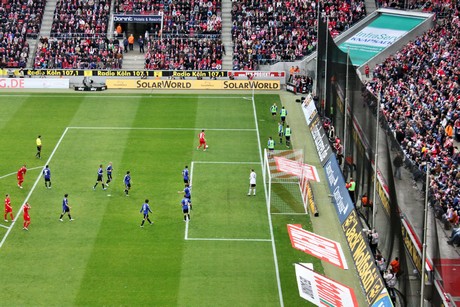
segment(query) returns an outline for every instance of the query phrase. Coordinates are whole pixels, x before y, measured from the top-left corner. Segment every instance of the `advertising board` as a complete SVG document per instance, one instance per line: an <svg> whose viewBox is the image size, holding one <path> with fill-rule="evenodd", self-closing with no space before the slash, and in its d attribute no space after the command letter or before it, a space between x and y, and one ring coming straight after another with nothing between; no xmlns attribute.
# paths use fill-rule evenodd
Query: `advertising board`
<svg viewBox="0 0 460 307"><path fill-rule="evenodd" d="M382 294L386 291L384 283L374 261L374 258L367 244L366 239L361 227L356 211L353 210L342 224L342 228L345 234L346 239L350 248L352 257L354 261L369 306L373 305L378 300L380 300ZM392 306L390 300L390 305L379 305L382 306ZM386 300L382 300L383 303Z"/></svg>
<svg viewBox="0 0 460 307"><path fill-rule="evenodd" d="M332 199L341 224L343 224L345 220L352 211L354 211L354 206L347 189L345 186L345 181L335 156L331 156L327 161L324 167L325 172L330 191L332 195Z"/></svg>
<svg viewBox="0 0 460 307"><path fill-rule="evenodd" d="M69 89L69 79L57 78L48 78L50 79L42 78L37 79L21 78L0 78L0 89Z"/></svg>
<svg viewBox="0 0 460 307"><path fill-rule="evenodd" d="M318 235L303 229L297 225L289 224L287 226L291 242L293 248L297 249L316 257L321 260L327 261L328 262L343 269L348 269L345 257L340 243Z"/></svg>
<svg viewBox="0 0 460 307"><path fill-rule="evenodd" d="M353 289L317 273L297 263L295 265L296 276L299 294L302 298L318 306L343 306L350 307L359 306Z"/></svg>
<svg viewBox="0 0 460 307"><path fill-rule="evenodd" d="M280 90L280 80L251 81L249 80L161 80L131 79L107 79L106 83L109 89L141 89L162 90L166 89L183 90L201 90L205 89L212 90L220 90L224 89L233 90Z"/></svg>

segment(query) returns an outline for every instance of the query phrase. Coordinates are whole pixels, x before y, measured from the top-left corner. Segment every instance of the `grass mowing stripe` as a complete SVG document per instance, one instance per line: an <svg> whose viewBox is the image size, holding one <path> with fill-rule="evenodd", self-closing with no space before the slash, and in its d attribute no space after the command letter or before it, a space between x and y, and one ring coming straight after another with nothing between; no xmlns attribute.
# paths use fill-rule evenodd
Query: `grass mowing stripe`
<svg viewBox="0 0 460 307"><path fill-rule="evenodd" d="M282 292L278 262L274 237L273 228L270 212L270 208L268 202L266 206L267 208L267 213L269 225L273 256L274 263L277 282L280 305L282 307L284 306L283 296ZM258 144L259 155L260 163L261 168L263 169L263 165L262 150L259 129L255 101L253 92L252 99L252 104L254 120L255 125ZM263 184L264 187L265 199L269 198L268 197L267 191L265 183ZM264 182L265 182L265 178L263 178ZM264 177L265 173L263 176Z"/></svg>
<svg viewBox="0 0 460 307"><path fill-rule="evenodd" d="M0 242L0 248L2 247L10 233L13 228L13 227L23 210L23 204L27 202L31 196L35 189L38 183L42 176L42 174L40 173L31 189L27 195L14 219L14 220L4 236ZM65 136L68 130L68 128L66 128L62 134L56 145L53 150L48 159L46 163L46 165L48 165L58 148Z"/></svg>

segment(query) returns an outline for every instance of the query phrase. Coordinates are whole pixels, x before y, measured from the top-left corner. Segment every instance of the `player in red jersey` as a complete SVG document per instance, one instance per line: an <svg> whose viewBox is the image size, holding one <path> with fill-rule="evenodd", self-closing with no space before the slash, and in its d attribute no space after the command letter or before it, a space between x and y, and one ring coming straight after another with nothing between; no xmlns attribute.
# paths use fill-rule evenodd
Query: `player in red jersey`
<svg viewBox="0 0 460 307"><path fill-rule="evenodd" d="M206 143L205 134L205 130L203 129L199 135L199 146L196 148L198 149L202 147L203 146L205 152L207 147Z"/></svg>
<svg viewBox="0 0 460 307"><path fill-rule="evenodd" d="M12 210L13 212L10 199L9 194L6 194L5 202L5 206L4 221L7 222L9 222L8 221L7 217L9 212L11 220L13 223L14 219L13 215Z"/></svg>
<svg viewBox="0 0 460 307"><path fill-rule="evenodd" d="M30 221L29 209L32 207L27 203L25 203L23 207L23 213L24 221L23 228L24 230L28 230L28 226L30 225L31 222Z"/></svg>
<svg viewBox="0 0 460 307"><path fill-rule="evenodd" d="M17 173L18 187L22 189L22 184L24 180L24 176L26 173L27 171L25 163L18 171Z"/></svg>

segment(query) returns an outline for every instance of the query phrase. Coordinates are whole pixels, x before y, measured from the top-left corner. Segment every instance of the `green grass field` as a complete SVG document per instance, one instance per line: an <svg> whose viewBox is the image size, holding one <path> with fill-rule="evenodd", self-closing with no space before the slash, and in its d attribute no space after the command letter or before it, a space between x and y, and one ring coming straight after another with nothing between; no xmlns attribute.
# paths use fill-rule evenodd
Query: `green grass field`
<svg viewBox="0 0 460 307"><path fill-rule="evenodd" d="M26 200L30 203L32 222L28 231L22 230L22 214L15 224L1 222L0 233L0 261L2 269L0 280L1 305L94 306L280 306L280 290L284 306L304 306L308 304L298 296L293 262L314 262L316 271L323 272L320 263L315 259L291 247L286 227L288 223L302 224L305 229L312 229L308 216L296 214L270 214L265 202L258 137L263 150L269 135L275 136L277 126L269 111L269 106L280 99L277 95L255 95L255 104L246 95L111 94L75 94L49 93L0 95L0 129L3 141L0 151L0 192L10 194L15 215ZM181 172L186 164L192 172L193 211L190 223L184 223L180 203L183 186ZM100 186L93 190L99 163L106 167L109 162L114 162L114 180L105 192ZM139 211L145 198L150 199L154 224L139 228L142 217ZM64 193L69 193L69 201L75 221L58 221ZM257 170L257 197L247 196L250 168ZM52 174L52 189L46 189L40 174L45 163L49 163ZM17 187L15 173L23 163L28 167L23 190ZM200 129L205 129L209 147L206 152L196 150ZM124 194L123 177L127 170L131 171L133 185L128 198ZM35 139L40 133L43 144L42 159L35 159ZM292 199L287 194L280 199Z"/></svg>

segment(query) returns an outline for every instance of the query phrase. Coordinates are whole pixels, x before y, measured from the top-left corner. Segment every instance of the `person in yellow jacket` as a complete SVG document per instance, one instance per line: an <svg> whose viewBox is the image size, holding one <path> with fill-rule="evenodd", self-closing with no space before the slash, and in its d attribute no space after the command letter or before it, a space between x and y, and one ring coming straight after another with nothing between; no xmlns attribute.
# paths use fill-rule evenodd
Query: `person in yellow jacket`
<svg viewBox="0 0 460 307"><path fill-rule="evenodd" d="M42 146L41 135L38 135L37 140L36 138L36 143L37 149L36 158L41 158L41 152Z"/></svg>
<svg viewBox="0 0 460 307"><path fill-rule="evenodd" d="M346 183L346 188L347 188L351 199L354 205L355 203L355 196L356 182L350 176L350 180Z"/></svg>

